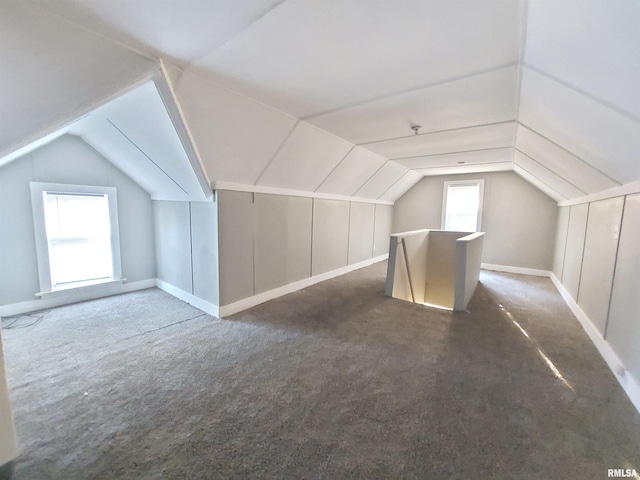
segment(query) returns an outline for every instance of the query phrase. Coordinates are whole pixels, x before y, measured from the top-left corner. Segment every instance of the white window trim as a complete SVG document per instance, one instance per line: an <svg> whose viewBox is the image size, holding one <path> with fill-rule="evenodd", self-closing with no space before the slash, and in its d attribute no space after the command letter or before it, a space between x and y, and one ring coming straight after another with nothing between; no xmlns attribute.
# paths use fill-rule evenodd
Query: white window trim
<svg viewBox="0 0 640 480"><path fill-rule="evenodd" d="M446 212L448 189L449 185L470 186L479 185L479 203L477 223L476 228L476 233L481 231L483 209L484 197L484 179L471 179L469 180L444 181L443 192L442 212L441 217L441 229L445 230Z"/></svg>
<svg viewBox="0 0 640 480"><path fill-rule="evenodd" d="M123 281L121 263L119 227L117 207L117 191L115 187L62 184L52 183L30 182L31 196L34 224L34 229L40 291L35 296L67 295L71 292L76 292L80 289L95 289L97 285L107 285ZM113 270L113 278L103 279L87 282L80 282L76 285L72 285L54 290L52 286L44 207L44 192L60 193L93 194L107 195L110 221Z"/></svg>

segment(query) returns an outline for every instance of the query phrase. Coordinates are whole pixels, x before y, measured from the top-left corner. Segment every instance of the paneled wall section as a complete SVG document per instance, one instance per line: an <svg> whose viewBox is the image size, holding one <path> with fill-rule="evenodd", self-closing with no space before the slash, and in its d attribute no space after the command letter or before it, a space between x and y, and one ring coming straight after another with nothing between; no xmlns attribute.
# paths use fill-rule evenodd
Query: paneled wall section
<svg viewBox="0 0 640 480"><path fill-rule="evenodd" d="M221 307L255 295L302 280L387 254L393 206L389 205L246 192L218 191L219 217L220 303Z"/></svg>

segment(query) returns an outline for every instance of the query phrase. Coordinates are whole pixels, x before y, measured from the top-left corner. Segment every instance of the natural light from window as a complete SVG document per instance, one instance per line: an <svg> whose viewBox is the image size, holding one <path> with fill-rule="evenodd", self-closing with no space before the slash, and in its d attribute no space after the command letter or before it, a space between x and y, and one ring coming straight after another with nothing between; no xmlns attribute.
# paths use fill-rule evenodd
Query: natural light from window
<svg viewBox="0 0 640 480"><path fill-rule="evenodd" d="M482 195L480 182L462 183L453 183L445 184L445 209L443 217L443 229L448 231L475 232L479 230L479 216L481 209L481 199Z"/></svg>
<svg viewBox="0 0 640 480"><path fill-rule="evenodd" d="M44 200L44 209L51 281L51 288L63 288L72 284L113 278L113 260L108 195L104 194L82 194L43 192Z"/></svg>

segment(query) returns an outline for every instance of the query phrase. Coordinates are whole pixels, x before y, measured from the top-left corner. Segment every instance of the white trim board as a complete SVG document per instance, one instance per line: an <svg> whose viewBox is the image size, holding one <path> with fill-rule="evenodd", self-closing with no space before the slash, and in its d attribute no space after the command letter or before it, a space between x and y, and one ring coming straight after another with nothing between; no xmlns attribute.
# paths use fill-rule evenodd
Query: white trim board
<svg viewBox="0 0 640 480"><path fill-rule="evenodd" d="M219 307L220 318L226 317L274 299L305 288L310 286L335 277L340 276L355 270L366 267L384 260L388 259L388 253L383 255L366 260L334 270L317 275L270 290L238 301L224 306Z"/></svg>
<svg viewBox="0 0 640 480"><path fill-rule="evenodd" d="M140 281L122 284L119 282L94 286L97 287L76 292L67 291L63 297L57 297L53 296L22 302L0 306L0 317L5 317L29 313L56 307L130 292L156 287L156 279L149 279Z"/></svg>
<svg viewBox="0 0 640 480"><path fill-rule="evenodd" d="M589 318L567 291L555 274L551 273L550 278L567 304L582 326L618 381L636 409L640 412L640 385L628 372L611 346L600 333Z"/></svg>
<svg viewBox="0 0 640 480"><path fill-rule="evenodd" d="M560 207L592 202L631 194L640 193L640 181L635 181L623 185L614 187L595 193L573 199L558 202L558 206Z"/></svg>
<svg viewBox="0 0 640 480"><path fill-rule="evenodd" d="M481 269L488 270L509 273L528 275L544 277L551 277L552 272L545 270L522 267L502 265L483 263L481 265Z"/></svg>
<svg viewBox="0 0 640 480"><path fill-rule="evenodd" d="M312 198L321 199L338 200L361 203L368 203L386 205L394 205L393 201L380 200L357 197L353 197L341 195L313 192L275 187L251 185L231 182L219 181L214 181L211 186L214 191L219 190L234 191L280 195Z"/></svg>
<svg viewBox="0 0 640 480"><path fill-rule="evenodd" d="M155 279L155 286L160 289L173 296L215 317L219 317L219 307L216 305L199 298L171 284L160 279Z"/></svg>

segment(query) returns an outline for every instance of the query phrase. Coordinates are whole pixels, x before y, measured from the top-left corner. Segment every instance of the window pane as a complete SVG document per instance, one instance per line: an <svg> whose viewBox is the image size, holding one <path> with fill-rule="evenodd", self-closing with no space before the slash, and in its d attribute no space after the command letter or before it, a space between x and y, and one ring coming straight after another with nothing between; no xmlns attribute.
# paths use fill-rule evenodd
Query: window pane
<svg viewBox="0 0 640 480"><path fill-rule="evenodd" d="M61 194L45 192L44 198L46 229L48 242L51 279L52 286L82 281L109 278L113 277L113 266L111 246L108 195Z"/></svg>
<svg viewBox="0 0 640 480"><path fill-rule="evenodd" d="M444 229L453 231L476 232L477 224L479 205L479 185L449 185L447 193Z"/></svg>

